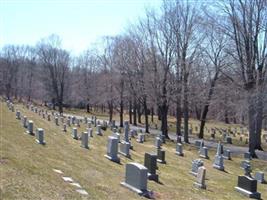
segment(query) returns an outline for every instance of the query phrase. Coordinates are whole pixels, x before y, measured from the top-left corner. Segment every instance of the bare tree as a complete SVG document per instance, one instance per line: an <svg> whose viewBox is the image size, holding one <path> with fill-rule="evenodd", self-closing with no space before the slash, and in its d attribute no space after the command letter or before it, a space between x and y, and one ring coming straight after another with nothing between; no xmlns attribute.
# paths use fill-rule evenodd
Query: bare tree
<svg viewBox="0 0 267 200"><path fill-rule="evenodd" d="M248 113L249 141L249 151L253 157L257 157L255 151L257 149L262 150L261 145L261 132L263 115L264 101L263 91L265 80L267 52L266 46L267 46L267 0L257 0L253 1L247 0L237 0L239 1L230 0L226 3L224 3L224 11L228 18L223 25L223 29L229 38L233 43L235 51L231 55L236 61L236 63L239 68L240 75L243 81L244 89L247 93Z"/></svg>
<svg viewBox="0 0 267 200"><path fill-rule="evenodd" d="M59 108L59 112L62 113L63 111L64 94L65 90L65 85L67 81L67 77L69 70L70 61L70 57L69 53L65 50L61 49L60 45L60 41L59 37L55 35L52 35L47 38L43 39L39 42L37 46L38 52L38 56L41 63L46 76L47 84L49 91L53 93L51 94L52 98L52 101L56 101L56 104L57 102Z"/></svg>

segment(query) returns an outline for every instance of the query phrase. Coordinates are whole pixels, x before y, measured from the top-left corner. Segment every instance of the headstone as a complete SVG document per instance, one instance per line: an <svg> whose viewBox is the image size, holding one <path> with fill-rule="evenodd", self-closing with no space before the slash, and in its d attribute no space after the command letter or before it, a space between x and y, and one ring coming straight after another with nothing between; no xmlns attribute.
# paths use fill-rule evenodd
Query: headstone
<svg viewBox="0 0 267 200"><path fill-rule="evenodd" d="M27 116L24 116L23 119L23 127L26 128L27 128Z"/></svg>
<svg viewBox="0 0 267 200"><path fill-rule="evenodd" d="M197 176L198 168L203 166L204 164L202 160L200 159L195 159L197 160L193 160L192 163L192 168L190 172L192 175Z"/></svg>
<svg viewBox="0 0 267 200"><path fill-rule="evenodd" d="M120 134L117 132L113 133L112 132L112 136L118 139L119 144L120 142Z"/></svg>
<svg viewBox="0 0 267 200"><path fill-rule="evenodd" d="M156 137L155 140L155 146L158 150L159 149L161 148L162 140L158 137Z"/></svg>
<svg viewBox="0 0 267 200"><path fill-rule="evenodd" d="M226 141L228 144L232 144L232 138L229 136L226 137Z"/></svg>
<svg viewBox="0 0 267 200"><path fill-rule="evenodd" d="M231 151L230 150L226 150L225 152L224 150L223 157L224 159L231 160Z"/></svg>
<svg viewBox="0 0 267 200"><path fill-rule="evenodd" d="M78 118L76 121L76 126L79 127L80 127L80 120Z"/></svg>
<svg viewBox="0 0 267 200"><path fill-rule="evenodd" d="M255 175L255 179L260 183L265 183L264 174L263 172L256 172Z"/></svg>
<svg viewBox="0 0 267 200"><path fill-rule="evenodd" d="M21 118L21 114L19 110L17 110L16 113L16 119L20 120Z"/></svg>
<svg viewBox="0 0 267 200"><path fill-rule="evenodd" d="M36 142L40 144L45 144L44 137L44 130L41 128L37 128L36 133Z"/></svg>
<svg viewBox="0 0 267 200"><path fill-rule="evenodd" d="M83 132L81 136L81 147L88 149L89 148L88 143L88 133L87 132Z"/></svg>
<svg viewBox="0 0 267 200"><path fill-rule="evenodd" d="M177 136L177 143L183 144L182 143L182 137L181 136Z"/></svg>
<svg viewBox="0 0 267 200"><path fill-rule="evenodd" d="M243 169L245 169L248 164L250 166L251 165L249 160L243 160L245 161L241 161L241 163L240 167Z"/></svg>
<svg viewBox="0 0 267 200"><path fill-rule="evenodd" d="M63 126L63 130L62 128L63 132L64 132L68 131L66 129L66 124L64 122Z"/></svg>
<svg viewBox="0 0 267 200"><path fill-rule="evenodd" d="M95 115L94 120L94 125L96 128L97 124L97 119Z"/></svg>
<svg viewBox="0 0 267 200"><path fill-rule="evenodd" d="M244 154L244 158L247 160L251 160L251 156L250 152L245 152Z"/></svg>
<svg viewBox="0 0 267 200"><path fill-rule="evenodd" d="M101 125L97 125L97 128L96 135L102 136Z"/></svg>
<svg viewBox="0 0 267 200"><path fill-rule="evenodd" d="M92 123L89 121L87 124L89 129L90 128L92 127Z"/></svg>
<svg viewBox="0 0 267 200"><path fill-rule="evenodd" d="M121 185L139 194L140 195L144 196L144 194L148 192L147 189L147 175L148 171L147 168L140 164L136 163L130 163L126 164L126 170L125 181L120 183L122 184Z"/></svg>
<svg viewBox="0 0 267 200"><path fill-rule="evenodd" d="M33 122L34 121L30 120L28 121L28 125L27 129L29 129L25 132L31 135L35 134L33 132Z"/></svg>
<svg viewBox="0 0 267 200"><path fill-rule="evenodd" d="M78 139L77 128L73 128L72 131L72 135L73 139Z"/></svg>
<svg viewBox="0 0 267 200"><path fill-rule="evenodd" d="M222 147L220 142L219 141L217 148L217 152L215 156L214 165L213 163L213 168L223 171L224 171L224 162L223 157L221 153L221 149Z"/></svg>
<svg viewBox="0 0 267 200"><path fill-rule="evenodd" d="M93 137L93 129L92 128L88 128L87 130L88 134L89 137Z"/></svg>
<svg viewBox="0 0 267 200"><path fill-rule="evenodd" d="M71 124L70 118L67 118L67 124L70 128Z"/></svg>
<svg viewBox="0 0 267 200"><path fill-rule="evenodd" d="M250 177L246 176L238 176L238 182L237 187L235 187L236 190L242 194L250 198L261 199L261 193L257 192L257 180L254 179Z"/></svg>
<svg viewBox="0 0 267 200"><path fill-rule="evenodd" d="M84 117L84 123L87 124L88 122L88 121L87 117Z"/></svg>
<svg viewBox="0 0 267 200"><path fill-rule="evenodd" d="M202 140L198 140L196 141L195 142L195 146L199 148L204 147L204 141Z"/></svg>
<svg viewBox="0 0 267 200"><path fill-rule="evenodd" d="M164 164L166 164L165 157L165 151L161 149L157 149L157 162Z"/></svg>
<svg viewBox="0 0 267 200"><path fill-rule="evenodd" d="M123 155L128 158L131 158L130 153L130 148L131 146L129 142L126 142L124 141L120 143L120 149L119 153Z"/></svg>
<svg viewBox="0 0 267 200"><path fill-rule="evenodd" d="M200 157L207 159L209 159L208 152L208 148L206 147L201 147L200 150Z"/></svg>
<svg viewBox="0 0 267 200"><path fill-rule="evenodd" d="M156 174L157 164L157 155L148 153L145 153L144 164L145 168L146 166L148 170L148 178L149 180L153 180L157 182L158 182L158 174Z"/></svg>
<svg viewBox="0 0 267 200"><path fill-rule="evenodd" d="M140 143L144 143L145 139L145 135L141 133L138 134L137 142Z"/></svg>
<svg viewBox="0 0 267 200"><path fill-rule="evenodd" d="M47 116L47 120L50 121L51 121L51 117L49 113Z"/></svg>
<svg viewBox="0 0 267 200"><path fill-rule="evenodd" d="M176 146L176 154L180 156L181 156L185 155L183 153L183 148L181 143L177 143Z"/></svg>
<svg viewBox="0 0 267 200"><path fill-rule="evenodd" d="M124 141L129 142L129 123L130 122L126 121L124 123Z"/></svg>
<svg viewBox="0 0 267 200"><path fill-rule="evenodd" d="M118 154L118 139L112 136L109 136L108 138L107 151L107 155L105 155L105 157L112 161L119 163L120 163L120 159L117 154Z"/></svg>
<svg viewBox="0 0 267 200"><path fill-rule="evenodd" d="M197 176L197 180L194 184L197 188L206 189L205 181L206 173L206 168L203 166L198 168Z"/></svg>
<svg viewBox="0 0 267 200"><path fill-rule="evenodd" d="M47 118L46 117L45 113L42 113L42 114L43 119Z"/></svg>
<svg viewBox="0 0 267 200"><path fill-rule="evenodd" d="M71 116L71 122L73 126L75 123L75 117L73 116Z"/></svg>

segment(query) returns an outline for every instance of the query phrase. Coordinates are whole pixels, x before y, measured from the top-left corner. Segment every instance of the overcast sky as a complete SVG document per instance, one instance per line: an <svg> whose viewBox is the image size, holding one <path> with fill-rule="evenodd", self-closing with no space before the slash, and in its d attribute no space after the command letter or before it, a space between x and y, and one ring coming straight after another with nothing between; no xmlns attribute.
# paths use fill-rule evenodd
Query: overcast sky
<svg viewBox="0 0 267 200"><path fill-rule="evenodd" d="M1 47L6 44L26 44L33 45L42 38L54 33L59 35L62 39L63 47L77 54L88 48L91 45L103 36L110 35L116 35L123 31L129 22L137 21L139 17L143 15L146 7L159 7L161 3L161 0L63 0L0 0L0 42Z"/></svg>

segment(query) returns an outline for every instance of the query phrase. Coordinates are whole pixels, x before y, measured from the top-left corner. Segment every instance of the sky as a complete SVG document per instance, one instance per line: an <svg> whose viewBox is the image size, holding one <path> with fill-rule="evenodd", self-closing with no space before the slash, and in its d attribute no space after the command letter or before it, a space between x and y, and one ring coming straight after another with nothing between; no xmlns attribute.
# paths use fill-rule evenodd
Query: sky
<svg viewBox="0 0 267 200"><path fill-rule="evenodd" d="M75 54L78 54L87 49L102 38L104 36L113 36L122 33L129 23L133 23L143 16L147 7L153 7L157 8L161 5L161 0L0 0L0 47L1 47L7 44L20 44L34 45L42 38L44 38L52 34L56 34L60 36L62 40L62 47L70 51Z"/></svg>

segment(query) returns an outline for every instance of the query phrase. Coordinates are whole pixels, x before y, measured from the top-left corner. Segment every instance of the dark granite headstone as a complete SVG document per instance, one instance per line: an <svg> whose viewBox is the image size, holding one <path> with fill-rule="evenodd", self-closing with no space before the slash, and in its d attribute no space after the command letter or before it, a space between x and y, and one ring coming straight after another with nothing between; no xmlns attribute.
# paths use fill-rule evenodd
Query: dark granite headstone
<svg viewBox="0 0 267 200"><path fill-rule="evenodd" d="M157 164L157 155L148 153L145 153L144 165L148 170L148 179L150 180L154 180L158 182L158 175L156 174Z"/></svg>
<svg viewBox="0 0 267 200"><path fill-rule="evenodd" d="M165 151L160 149L158 149L157 152L157 161L160 163L165 164L166 163L165 158Z"/></svg>
<svg viewBox="0 0 267 200"><path fill-rule="evenodd" d="M257 180L254 179L247 176L238 176L238 183L237 187L235 187L237 191L238 191L243 194L251 198L253 198L260 199L261 195L261 194L257 192Z"/></svg>

